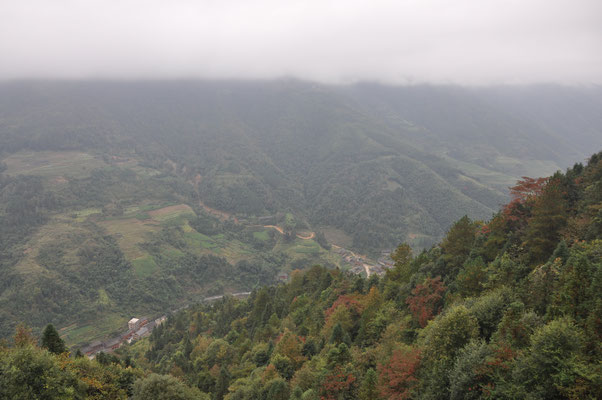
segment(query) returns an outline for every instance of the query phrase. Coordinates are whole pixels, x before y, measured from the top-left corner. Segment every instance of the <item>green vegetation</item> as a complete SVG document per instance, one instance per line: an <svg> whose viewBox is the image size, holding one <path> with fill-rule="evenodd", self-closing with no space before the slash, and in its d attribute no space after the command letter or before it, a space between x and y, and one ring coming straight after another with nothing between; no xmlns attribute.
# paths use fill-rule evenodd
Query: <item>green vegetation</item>
<svg viewBox="0 0 602 400"><path fill-rule="evenodd" d="M7 338L19 321L25 321L38 331L51 321L59 327L65 327L61 334L70 346L104 338L124 329L125 323L132 315L156 315L198 300L200 296L242 291L271 283L280 270L288 268L296 259L296 243L286 243L284 238L266 229L220 221L194 206L197 200L189 185L180 177L161 173L141 175L135 167L140 162L130 157L126 167L108 165L81 177L71 173L68 183L60 187L47 185L53 177L0 175L0 217L2 221L2 269L5 273L0 292L0 335ZM317 255L315 262L332 262L324 251ZM24 307L32 310L24 315L21 311ZM46 159L53 160L49 152L44 152Z"/></svg>
<svg viewBox="0 0 602 400"><path fill-rule="evenodd" d="M60 337L58 333L52 324L48 324L44 330L42 336L41 343L42 347L46 349L50 352L54 354L61 354L67 351L64 341Z"/></svg>
<svg viewBox="0 0 602 400"><path fill-rule="evenodd" d="M294 252L304 254L315 254L319 253L321 249L319 245L315 241L311 240L306 240L296 239L294 245L294 246L291 250Z"/></svg>
<svg viewBox="0 0 602 400"><path fill-rule="evenodd" d="M75 178L81 178L89 176L93 170L107 165L101 159L97 158L90 154L82 152L70 151L40 151L36 152L30 151L22 151L10 155L3 160L7 167L6 173L10 175L33 175L46 177L50 178L49 184L54 185L59 185L68 182L68 179Z"/></svg>
<svg viewBox="0 0 602 400"><path fill-rule="evenodd" d="M20 324L10 344L0 341L0 397L15 399L45 398L52 399L112 398L117 399L356 399L491 399L504 398L555 399L593 399L602 397L602 358L600 321L602 317L602 152L591 157L586 167L580 164L545 179L522 179L511 189L512 200L487 222L462 217L451 226L440 244L413 256L411 247L402 243L392 255L396 265L382 277L374 275L368 278L318 266L293 272L289 284L257 288L246 301L227 297L212 304L197 304L171 316L148 337L109 355L99 353L94 361L64 352L65 344L51 324L45 328L39 348L30 331ZM187 227L166 225L151 233L141 248L153 256L160 271L174 269L165 254L182 258L180 266L195 272L186 276L187 284L200 284L211 277L247 273L246 280L262 274L261 265L244 259L233 266L215 255L199 255L185 243ZM76 254L78 262L102 290L103 305L120 298L115 294L135 290L111 279L120 274L125 259L112 238L95 231L93 220L87 220L82 228L99 235L85 240ZM61 249L46 241L34 259L40 268L59 267L72 256L69 245ZM189 224L206 232L197 234L222 240L234 233L216 219L197 214L189 216ZM323 249L313 240L294 239L290 252L299 247ZM242 243L258 231L241 227L236 237ZM275 254L267 252L261 262L268 263ZM165 245L179 251L162 252ZM102 276L108 266L112 274ZM270 261L281 265L283 259Z"/></svg>
<svg viewBox="0 0 602 400"><path fill-rule="evenodd" d="M259 240L264 241L269 241L270 239L270 238L267 231L265 230L261 230L263 231L259 231L253 232L253 237Z"/></svg>
<svg viewBox="0 0 602 400"><path fill-rule="evenodd" d="M123 332L123 327L127 325L127 321L132 317L127 314L123 315L115 312L99 312L96 319L90 321L83 318L79 321L60 329L59 334L65 341L69 345L88 343L99 340L106 340L107 337L111 337L115 335Z"/></svg>
<svg viewBox="0 0 602 400"><path fill-rule="evenodd" d="M580 98L579 131L565 129L571 116L555 103L546 110L527 101L537 90L521 93L522 105L517 111L507 99L514 95L501 90L461 90L457 88L386 88L375 85L333 87L290 81L273 82L119 83L101 82L11 82L0 86L0 337L10 337L19 321L27 322L38 334L51 321L69 345L81 344L121 331L133 315L156 316L195 302L204 296L251 290L274 282L275 275L319 264L330 267L342 266L341 258L330 249L331 242L376 257L382 250L407 241L415 250L430 247L464 214L476 219L489 217L506 198L506 185L517 176L536 170L551 171L598 145L597 127L586 123L598 117L599 92L560 92L559 99ZM568 218L560 214L553 224L546 224L546 214L534 214L535 221L525 234L535 262L544 259ZM482 286L483 265L475 261L462 273L461 252L450 262L466 282L459 288L462 294L474 293ZM571 144L558 138L571 132ZM551 128L557 124L565 130L559 133ZM550 194L548 205L557 202Z"/></svg>
<svg viewBox="0 0 602 400"><path fill-rule="evenodd" d="M152 275L158 268L158 267L154 260L151 256L148 256L135 259L132 262L133 268L134 266L135 274L140 278L144 278Z"/></svg>
<svg viewBox="0 0 602 400"><path fill-rule="evenodd" d="M133 394L134 384L137 389L145 379L142 371L132 367L130 360L120 361L118 357L100 354L94 362L78 354L72 355L36 347L36 340L26 328L20 325L14 337L14 346L8 347L4 344L0 345L0 398L16 400L47 399L51 400L58 399L72 400L79 399L126 399ZM165 388L165 393L171 393L168 388L173 385L165 385L165 387L154 389L160 391ZM193 399L199 397L180 397L186 399ZM46 341L46 332L42 341Z"/></svg>
<svg viewBox="0 0 602 400"><path fill-rule="evenodd" d="M401 241L410 242L417 248L428 247L440 239L450 225L463 215L487 219L506 199L507 186L523 175L547 175L600 145L598 119L602 96L599 91L564 88L494 89L465 89L445 87L386 87L375 85L336 87L293 82L106 83L4 83L0 91L1 126L0 147L8 176L15 177L20 174L45 177L44 186L52 192L78 185L72 181L98 174L74 195L89 197L90 207L112 207L113 212L141 206L163 196L196 209L199 200L219 213L245 219L283 214L282 227L291 230L306 225L325 231L338 228L351 238L351 246L364 253L393 247ZM134 203L117 205L125 190L141 200ZM121 181L123 188L108 187L97 181ZM142 208L131 216L144 222L147 216ZM97 170L109 167L122 172L100 175ZM156 183L140 188L140 179ZM36 113L27 113L28 105L35 105ZM157 184L168 192L159 193ZM10 106L18 100L21 108ZM571 123L581 128L569 130Z"/></svg>
<svg viewBox="0 0 602 400"><path fill-rule="evenodd" d="M155 373L172 373L215 399L384 399L593 399L602 397L602 358L600 321L602 316L602 218L602 152L591 157L587 167L580 164L546 179L524 179L512 188L512 201L486 223L462 217L448 231L440 244L413 257L411 247L401 244L394 253L395 266L381 278L373 276L368 279L317 266L293 273L289 284L255 290L247 301L227 298L213 305L199 305L178 313L128 352Z"/></svg>

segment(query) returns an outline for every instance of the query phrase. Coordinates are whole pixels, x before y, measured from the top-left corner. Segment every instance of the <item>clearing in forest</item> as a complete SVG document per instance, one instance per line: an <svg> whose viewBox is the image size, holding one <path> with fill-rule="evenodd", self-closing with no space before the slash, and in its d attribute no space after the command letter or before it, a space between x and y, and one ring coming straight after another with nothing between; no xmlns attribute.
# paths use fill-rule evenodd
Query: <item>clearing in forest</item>
<svg viewBox="0 0 602 400"><path fill-rule="evenodd" d="M153 220L159 221L163 221L174 218L184 214L195 214L191 207L185 204L180 204L178 205L169 206L147 212Z"/></svg>
<svg viewBox="0 0 602 400"><path fill-rule="evenodd" d="M36 175L58 179L55 183L59 183L68 180L69 177L80 178L89 176L93 170L107 165L104 161L88 153L73 151L42 151L38 152L28 151L22 151L11 155L2 160L7 164L7 169L6 173L10 175Z"/></svg>
<svg viewBox="0 0 602 400"><path fill-rule="evenodd" d="M98 224L106 229L109 234L116 238L120 248L128 260L132 260L146 255L146 252L139 248L139 244L144 243L147 239L149 233L158 232L161 226L156 222L151 220L145 221L141 221L135 218L125 218L123 219L112 219L98 222Z"/></svg>

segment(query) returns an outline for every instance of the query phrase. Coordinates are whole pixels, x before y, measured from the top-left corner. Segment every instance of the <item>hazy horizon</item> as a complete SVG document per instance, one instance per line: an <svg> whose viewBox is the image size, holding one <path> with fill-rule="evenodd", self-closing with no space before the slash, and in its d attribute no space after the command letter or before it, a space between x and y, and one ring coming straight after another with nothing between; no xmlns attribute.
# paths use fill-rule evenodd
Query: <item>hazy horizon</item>
<svg viewBox="0 0 602 400"><path fill-rule="evenodd" d="M7 84L13 84L78 83L136 84L145 83L183 83L187 82L200 84L207 83L258 83L294 83L319 85L325 87L347 87L369 85L397 88L424 87L437 87L470 89L539 88L551 87L573 89L602 89L602 83L572 83L550 82L514 83L451 83L429 82L391 82L365 79L349 82L326 82L292 76L276 76L264 78L229 78L215 77L211 78L201 77L150 78L143 78L125 77L121 78L89 77L55 77L51 78L31 77L0 79L0 85Z"/></svg>
<svg viewBox="0 0 602 400"><path fill-rule="evenodd" d="M442 0L291 2L264 0L249 2L234 0L220 2L179 0L165 4L156 0L90 1L59 0L51 3L37 0L0 4L0 54L4 55L0 68L0 81L29 80L97 80L120 81L175 80L266 80L291 79L329 84L368 82L392 85L432 84L437 85L484 86L550 84L589 86L602 84L602 3L594 0L520 1L484 1L464 0L451 3Z"/></svg>

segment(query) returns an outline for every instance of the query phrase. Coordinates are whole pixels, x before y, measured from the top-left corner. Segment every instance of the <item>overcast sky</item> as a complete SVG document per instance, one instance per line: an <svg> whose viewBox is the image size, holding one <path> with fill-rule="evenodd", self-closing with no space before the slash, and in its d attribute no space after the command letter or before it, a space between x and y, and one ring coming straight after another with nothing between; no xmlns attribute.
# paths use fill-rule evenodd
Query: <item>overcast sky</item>
<svg viewBox="0 0 602 400"><path fill-rule="evenodd" d="M398 83L504 84L550 82L570 84L602 84L602 0L343 0L339 1L319 0L49 0L0 0L0 79L47 78L171 79L176 78L264 78L293 77L332 83L343 83L365 80Z"/></svg>

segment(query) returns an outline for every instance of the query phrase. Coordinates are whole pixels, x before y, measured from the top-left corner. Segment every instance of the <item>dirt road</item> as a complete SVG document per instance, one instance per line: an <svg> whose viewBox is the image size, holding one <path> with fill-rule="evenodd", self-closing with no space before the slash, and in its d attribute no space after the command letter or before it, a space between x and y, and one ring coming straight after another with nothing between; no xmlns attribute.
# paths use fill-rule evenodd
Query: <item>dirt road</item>
<svg viewBox="0 0 602 400"><path fill-rule="evenodd" d="M283 229L277 226L273 225L265 225L262 227L268 228L272 228L278 231L280 234L284 234L284 233Z"/></svg>
<svg viewBox="0 0 602 400"><path fill-rule="evenodd" d="M299 234L295 235L299 238L303 240L309 240L314 238L315 236L315 232L311 232L308 236L303 236ZM283 229L277 226L273 225L265 225L262 227L267 228L272 228L276 230L281 234L285 234L284 233Z"/></svg>
<svg viewBox="0 0 602 400"><path fill-rule="evenodd" d="M370 270L369 265L364 263L363 266L366 273L368 279L370 276L370 272L371 274Z"/></svg>
<svg viewBox="0 0 602 400"><path fill-rule="evenodd" d="M239 222L237 218L229 213L219 210L212 208L204 204L203 202L199 201L199 205L206 211L211 214L217 217L221 220L227 220L231 218L232 218L234 222L238 224Z"/></svg>
<svg viewBox="0 0 602 400"><path fill-rule="evenodd" d="M315 236L315 232L311 232L310 235L306 236L303 236L299 234L297 234L297 237L304 240L309 240L314 238Z"/></svg>

